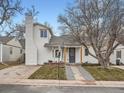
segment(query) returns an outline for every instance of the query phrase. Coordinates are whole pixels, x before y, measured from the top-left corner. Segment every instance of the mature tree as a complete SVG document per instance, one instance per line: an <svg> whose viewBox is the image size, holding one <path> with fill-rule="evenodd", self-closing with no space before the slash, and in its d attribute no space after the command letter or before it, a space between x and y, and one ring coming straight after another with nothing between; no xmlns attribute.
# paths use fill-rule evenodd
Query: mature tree
<svg viewBox="0 0 124 93"><path fill-rule="evenodd" d="M8 24L11 25L12 19L17 13L21 13L23 9L21 6L21 1L19 0L0 0L0 30L3 31L4 30L6 25Z"/></svg>
<svg viewBox="0 0 124 93"><path fill-rule="evenodd" d="M99 60L98 61L101 65L101 66L105 68L109 67L110 59L110 57L115 48L121 43L116 42L118 37L122 34L123 34L122 26L124 25L124 1L122 0L76 0L75 5L72 7L67 8L64 15L60 15L58 21L66 28L68 32L74 36L77 41L81 43L85 48L89 50L88 46L90 45L94 51L96 53L94 54L89 51L89 54L95 58Z"/></svg>

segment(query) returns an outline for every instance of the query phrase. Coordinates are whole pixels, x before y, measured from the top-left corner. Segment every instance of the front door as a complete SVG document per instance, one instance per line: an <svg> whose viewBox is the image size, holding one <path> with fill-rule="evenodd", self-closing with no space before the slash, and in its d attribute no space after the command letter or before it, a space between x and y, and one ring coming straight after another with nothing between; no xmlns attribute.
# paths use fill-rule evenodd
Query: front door
<svg viewBox="0 0 124 93"><path fill-rule="evenodd" d="M75 63L75 48L69 48L69 63Z"/></svg>

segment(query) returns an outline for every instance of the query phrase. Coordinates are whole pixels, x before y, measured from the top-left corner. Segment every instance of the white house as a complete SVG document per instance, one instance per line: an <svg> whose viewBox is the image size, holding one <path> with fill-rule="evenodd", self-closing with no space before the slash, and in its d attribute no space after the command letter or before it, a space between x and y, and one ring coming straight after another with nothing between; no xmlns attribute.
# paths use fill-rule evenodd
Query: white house
<svg viewBox="0 0 124 93"><path fill-rule="evenodd" d="M53 35L51 29L43 25L38 23L34 23L33 21L33 17L29 15L27 15L26 18L26 25L25 23L26 29L26 33L25 37L26 41L25 47L26 59L26 65L33 65L44 64L46 62L51 61L55 62L60 61L62 61L66 63L98 63L98 61L96 59L89 55L88 54L86 49L73 39L72 38L72 37L68 35L58 36ZM123 45L119 45L121 46L118 46L112 55L110 61L112 62L110 63L116 64L117 59L124 63L124 47ZM90 46L89 49L93 54L94 52L93 50Z"/></svg>
<svg viewBox="0 0 124 93"><path fill-rule="evenodd" d="M25 45L24 44L24 40L18 40L14 37L6 37L2 36L1 38L0 36L0 62L4 62L2 63L9 62L15 62L19 60L22 56L23 54L24 56L24 49Z"/></svg>

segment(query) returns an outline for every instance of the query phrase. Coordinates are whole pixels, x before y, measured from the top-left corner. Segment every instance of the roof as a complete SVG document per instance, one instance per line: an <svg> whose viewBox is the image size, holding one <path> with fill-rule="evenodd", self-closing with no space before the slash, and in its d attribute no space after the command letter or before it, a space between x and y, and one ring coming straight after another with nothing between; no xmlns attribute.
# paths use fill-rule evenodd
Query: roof
<svg viewBox="0 0 124 93"><path fill-rule="evenodd" d="M23 49L25 49L25 39L20 39L19 41Z"/></svg>
<svg viewBox="0 0 124 93"><path fill-rule="evenodd" d="M0 42L5 43L5 44L10 41L10 40L14 38L15 37L9 37L4 36L0 37Z"/></svg>
<svg viewBox="0 0 124 93"><path fill-rule="evenodd" d="M82 45L75 40L74 39L71 35L63 35L61 36L54 36L51 38L49 43L45 44L45 47L54 46L58 46L62 45L67 46L78 46Z"/></svg>
<svg viewBox="0 0 124 93"><path fill-rule="evenodd" d="M53 33L51 29L51 28L48 27L40 23L34 23L34 26L38 25L48 29L51 35L53 35Z"/></svg>

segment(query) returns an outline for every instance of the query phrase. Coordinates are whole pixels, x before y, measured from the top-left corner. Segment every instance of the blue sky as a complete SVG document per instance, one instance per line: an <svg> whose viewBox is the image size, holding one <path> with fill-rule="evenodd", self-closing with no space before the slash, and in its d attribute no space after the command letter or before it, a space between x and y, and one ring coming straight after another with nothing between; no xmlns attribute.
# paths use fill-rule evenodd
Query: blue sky
<svg viewBox="0 0 124 93"><path fill-rule="evenodd" d="M27 8L31 8L31 7L33 4L38 12L39 10L39 13L37 17L37 21L41 23L48 22L53 28L54 33L55 33L57 36L60 32L58 28L59 24L57 21L57 18L59 14L63 14L66 7L70 5L75 1L73 0L22 0L22 4L25 9ZM21 22L24 18L24 16L20 16L17 18L17 22Z"/></svg>

